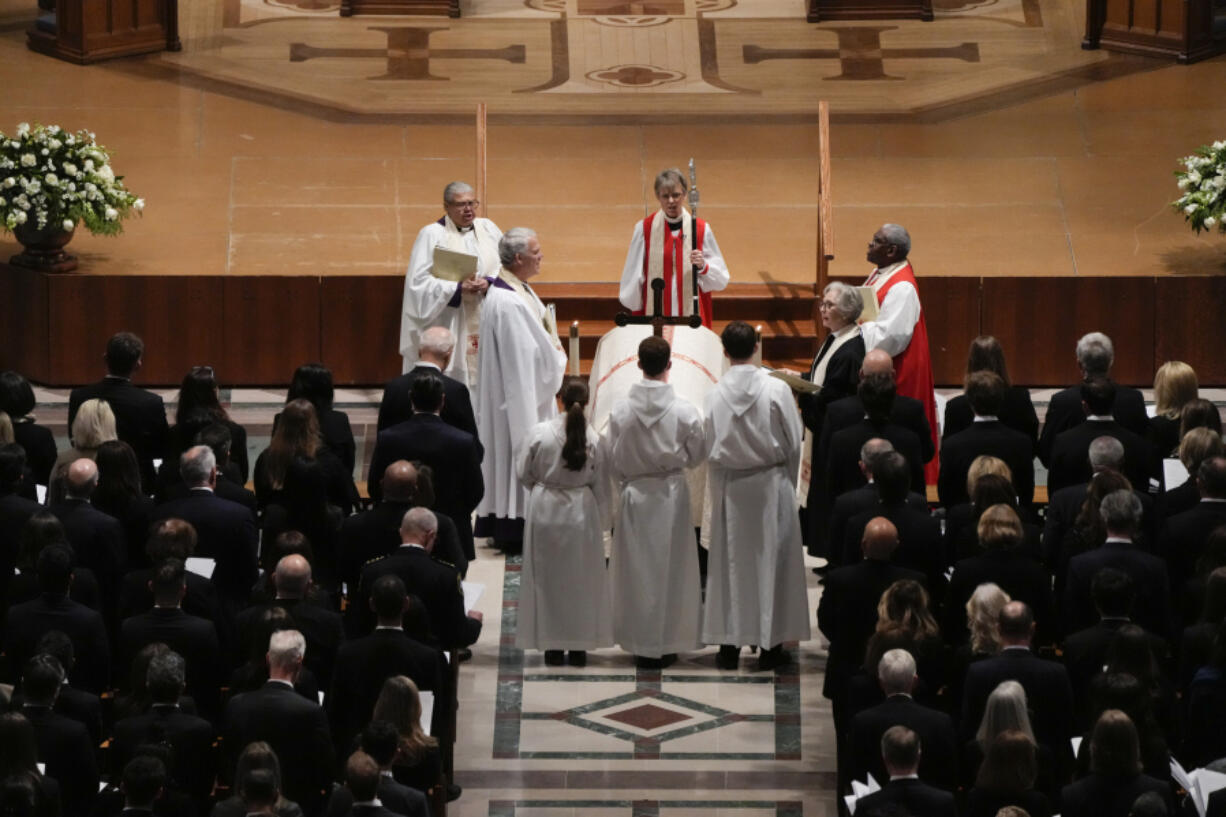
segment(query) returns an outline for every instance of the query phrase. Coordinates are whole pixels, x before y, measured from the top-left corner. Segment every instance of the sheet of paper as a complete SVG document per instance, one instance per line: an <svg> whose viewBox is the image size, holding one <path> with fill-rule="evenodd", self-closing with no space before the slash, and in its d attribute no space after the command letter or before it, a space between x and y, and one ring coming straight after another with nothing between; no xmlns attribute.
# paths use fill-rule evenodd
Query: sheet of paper
<svg viewBox="0 0 1226 817"><path fill-rule="evenodd" d="M1195 792L1195 784L1179 761L1172 756L1170 759L1171 776L1178 785L1190 793ZM1203 808L1200 810L1203 817Z"/></svg>
<svg viewBox="0 0 1226 817"><path fill-rule="evenodd" d="M426 735L430 735L432 718L435 700L433 691L424 690L419 692L419 697L421 704L421 718L420 723L422 728Z"/></svg>
<svg viewBox="0 0 1226 817"><path fill-rule="evenodd" d="M878 311L877 296L872 286L861 286L855 288L860 295L863 303L862 311L858 321L863 322L875 321L878 316Z"/></svg>
<svg viewBox="0 0 1226 817"><path fill-rule="evenodd" d="M466 614L473 609L486 590L486 585L481 583L462 581L461 583L464 599L464 608Z"/></svg>
<svg viewBox="0 0 1226 817"><path fill-rule="evenodd" d="M1080 746L1083 741L1083 736L1075 736L1071 738L1072 751L1075 758L1078 755Z"/></svg>
<svg viewBox="0 0 1226 817"><path fill-rule="evenodd" d="M48 489L46 485L36 484L35 488L37 501L41 505L45 505Z"/></svg>
<svg viewBox="0 0 1226 817"><path fill-rule="evenodd" d="M435 247L431 272L434 277L444 280L458 282L474 276L478 268L478 257L467 253L457 252L441 247Z"/></svg>
<svg viewBox="0 0 1226 817"><path fill-rule="evenodd" d="M1164 476L1165 490L1169 491L1181 485L1187 481L1189 477L1187 470L1179 459L1175 458L1165 458L1163 461L1163 472Z"/></svg>
<svg viewBox="0 0 1226 817"><path fill-rule="evenodd" d="M205 557L189 557L186 561L185 568L189 571L210 580L214 571L216 563L214 559Z"/></svg>

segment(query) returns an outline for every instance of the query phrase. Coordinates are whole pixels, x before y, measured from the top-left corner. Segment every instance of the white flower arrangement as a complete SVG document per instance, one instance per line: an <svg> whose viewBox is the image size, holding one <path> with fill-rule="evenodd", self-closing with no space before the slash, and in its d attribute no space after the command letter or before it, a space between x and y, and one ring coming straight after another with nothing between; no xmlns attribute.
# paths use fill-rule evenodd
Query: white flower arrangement
<svg viewBox="0 0 1226 817"><path fill-rule="evenodd" d="M1172 202L1172 206L1181 211L1196 232L1217 229L1226 234L1226 141L1216 141L1212 145L1200 147L1195 154L1179 159L1185 169L1176 172L1177 184L1182 193L1179 199Z"/></svg>
<svg viewBox="0 0 1226 817"><path fill-rule="evenodd" d="M122 176L115 175L107 151L95 142L94 134L87 131L68 132L59 127L20 123L12 138L0 132L0 228L10 231L26 223L42 231L50 224L70 231L80 224L94 234L114 235L122 232L122 220L133 212L141 213L145 202L126 189Z"/></svg>

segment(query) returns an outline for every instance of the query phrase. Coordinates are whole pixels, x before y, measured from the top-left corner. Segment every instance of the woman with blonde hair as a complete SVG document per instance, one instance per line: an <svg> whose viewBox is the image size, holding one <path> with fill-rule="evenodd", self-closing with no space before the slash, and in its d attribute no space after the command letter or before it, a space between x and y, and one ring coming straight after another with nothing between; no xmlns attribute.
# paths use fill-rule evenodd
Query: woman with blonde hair
<svg viewBox="0 0 1226 817"><path fill-rule="evenodd" d="M1168 518L1193 508L1200 502L1200 496L1195 476L1202 462L1210 457L1226 455L1226 443L1219 432L1207 427L1201 426L1189 430L1179 442L1177 456L1189 476L1182 484L1165 490L1161 497L1164 517Z"/></svg>
<svg viewBox="0 0 1226 817"><path fill-rule="evenodd" d="M70 437L72 446L58 455L53 468L49 485L48 504L54 504L64 497L63 482L68 468L75 460L83 458L96 459L98 450L103 443L118 439L115 416L108 402L102 399L93 398L81 404L72 423Z"/></svg>
<svg viewBox="0 0 1226 817"><path fill-rule="evenodd" d="M414 682L406 676L398 675L389 678L385 681L375 704L371 720L391 723L400 735L399 745L393 767L393 777L401 784L426 792L439 783L441 775L441 759L437 739L426 734L421 724L422 706L419 691Z"/></svg>
<svg viewBox="0 0 1226 817"><path fill-rule="evenodd" d="M1014 600L1025 602L1033 610L1041 638L1051 636L1055 625L1054 602L1050 574L1025 546L1025 530L1017 511L1009 505L1001 503L988 507L979 518L976 535L984 552L955 563L947 592L943 630L953 639L960 641L967 634L966 604L980 584L994 583Z"/></svg>
<svg viewBox="0 0 1226 817"><path fill-rule="evenodd" d="M1148 438L1162 456L1169 456L1179 446L1181 413L1185 405L1198 398L1198 380L1194 369L1182 361L1168 361L1159 368L1154 377L1155 415L1149 421Z"/></svg>
<svg viewBox="0 0 1226 817"><path fill-rule="evenodd" d="M959 503L947 509L945 533L947 563L951 564L959 559L978 555L982 549L976 538L976 530L979 518L986 508L999 503L1009 504L1022 515L1011 470L1003 460L989 455L980 455L973 460L968 470L966 485L969 502ZM1027 527L1027 541L1032 540L1037 550L1039 530L1031 522L1031 517L1027 514L1022 518Z"/></svg>
<svg viewBox="0 0 1226 817"><path fill-rule="evenodd" d="M998 617L1001 610L1012 599L997 584L989 582L978 585L965 606L970 637L969 645L972 656L990 656L999 653L1001 646Z"/></svg>

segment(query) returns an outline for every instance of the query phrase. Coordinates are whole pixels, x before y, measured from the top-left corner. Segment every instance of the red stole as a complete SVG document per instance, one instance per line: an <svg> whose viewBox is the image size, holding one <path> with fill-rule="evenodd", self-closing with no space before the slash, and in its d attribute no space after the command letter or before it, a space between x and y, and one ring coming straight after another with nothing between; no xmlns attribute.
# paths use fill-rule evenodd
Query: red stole
<svg viewBox="0 0 1226 817"><path fill-rule="evenodd" d="M935 452L933 458L925 466L925 479L928 484L936 484L939 471L939 442L934 391L934 384L925 319L921 305L920 314L908 346L893 359L898 394L919 400L923 405L930 426ZM905 266L896 271L877 293L879 307L883 304L890 289L898 282L909 282L915 289L918 297L918 286L909 261Z"/></svg>
<svg viewBox="0 0 1226 817"><path fill-rule="evenodd" d="M662 311L665 316L673 316L672 297L675 291L682 310L681 314L685 314L683 300L684 285L675 271L682 270L685 275L691 274L692 266L688 261L690 248L684 245L681 230L674 233L666 228L664 239L663 278L665 282ZM642 308L632 313L638 315L648 314L651 308L653 294L649 286L648 267L651 244L651 234L654 218L658 213L654 213L643 220L644 252L642 286ZM710 329L712 325L712 309L710 292L699 290L699 308L703 326ZM702 250L706 227L705 220L694 218L695 249Z"/></svg>

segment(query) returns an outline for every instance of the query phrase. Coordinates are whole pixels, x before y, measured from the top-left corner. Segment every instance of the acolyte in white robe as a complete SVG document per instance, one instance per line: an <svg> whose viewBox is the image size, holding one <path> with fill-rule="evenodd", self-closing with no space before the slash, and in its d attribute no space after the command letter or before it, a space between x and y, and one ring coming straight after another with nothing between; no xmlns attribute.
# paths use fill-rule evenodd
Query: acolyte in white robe
<svg viewBox="0 0 1226 817"><path fill-rule="evenodd" d="M631 387L627 398L613 405L606 438L610 471L617 484L612 552L610 562L614 611L613 628L615 641L629 653L655 658L700 647L701 586L686 471L705 461L707 449L701 414L691 403L677 397L671 384L643 379Z"/></svg>
<svg viewBox="0 0 1226 817"><path fill-rule="evenodd" d="M476 218L472 229L456 234L449 226L435 221L420 230L412 248L405 282L399 350L403 358L403 372L408 372L417 363L420 337L425 330L434 326L446 326L455 337L455 349L445 374L467 385L474 392L474 383L468 372L468 352L475 337L469 338L469 330L479 319L482 301L479 295L457 297L460 284L436 278L431 273L435 248L439 246L479 256L478 275L485 277L496 277L501 267L496 247L503 233L490 219Z"/></svg>
<svg viewBox="0 0 1226 817"><path fill-rule="evenodd" d="M480 324L476 405L478 436L485 448L482 470L486 492L477 510L478 518L490 516L500 519L523 518L527 493L515 475L515 453L534 426L557 415L555 396L560 389L568 360L556 336L546 329L547 311L537 296L527 288L522 295L501 281L487 290Z"/></svg>
<svg viewBox="0 0 1226 817"><path fill-rule="evenodd" d="M564 415L533 426L516 455L516 474L528 490L516 646L522 649L587 650L613 645L610 595L602 541L609 517L608 477L604 451L597 434L589 428L586 432L588 461L580 471L568 470L561 456L566 439Z"/></svg>
<svg viewBox="0 0 1226 817"><path fill-rule="evenodd" d="M801 450L802 424L789 387L756 366L744 364L731 367L704 402L704 423L710 446L708 487L711 497L711 541L702 637L707 644L776 646L785 641L810 638L809 610L795 489Z"/></svg>

